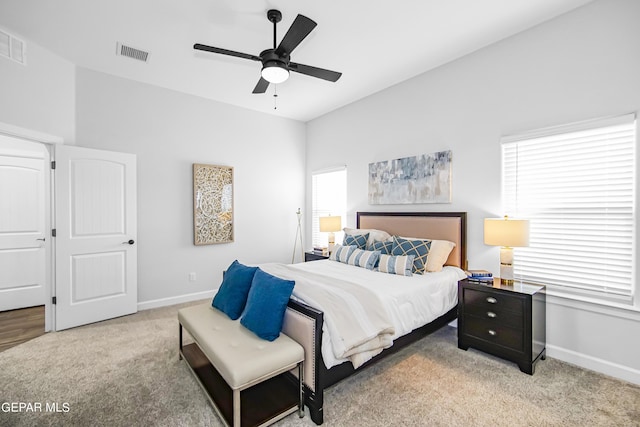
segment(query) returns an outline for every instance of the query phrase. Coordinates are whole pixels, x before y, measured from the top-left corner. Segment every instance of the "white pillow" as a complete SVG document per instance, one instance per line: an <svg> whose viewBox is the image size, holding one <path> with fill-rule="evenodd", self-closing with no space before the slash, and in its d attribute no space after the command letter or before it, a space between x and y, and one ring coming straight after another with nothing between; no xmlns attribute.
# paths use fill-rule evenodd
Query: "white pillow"
<svg viewBox="0 0 640 427"><path fill-rule="evenodd" d="M432 240L429 252L427 256L426 271L431 272L437 272L441 271L449 256L449 255L456 245L452 242L444 240Z"/></svg>

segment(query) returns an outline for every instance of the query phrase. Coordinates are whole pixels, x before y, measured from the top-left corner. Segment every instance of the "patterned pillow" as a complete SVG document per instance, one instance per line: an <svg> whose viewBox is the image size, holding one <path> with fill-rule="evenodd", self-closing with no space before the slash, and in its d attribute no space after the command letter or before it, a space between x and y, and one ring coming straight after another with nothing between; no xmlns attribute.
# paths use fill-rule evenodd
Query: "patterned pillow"
<svg viewBox="0 0 640 427"><path fill-rule="evenodd" d="M371 245L370 250L377 251L378 251L382 254L385 254L390 255L393 248L393 241L377 241L379 242L375 242Z"/></svg>
<svg viewBox="0 0 640 427"><path fill-rule="evenodd" d="M367 269L371 270L375 267L380 256L380 251L367 251L360 249L355 249L350 255L347 263L354 266L363 267Z"/></svg>
<svg viewBox="0 0 640 427"><path fill-rule="evenodd" d="M356 246L343 246L336 244L333 251L330 255L329 259L332 260L338 261L346 264L351 254L356 248Z"/></svg>
<svg viewBox="0 0 640 427"><path fill-rule="evenodd" d="M381 255L378 267L380 272L399 275L408 276L412 276L412 271L414 260L414 255L403 256Z"/></svg>
<svg viewBox="0 0 640 427"><path fill-rule="evenodd" d="M391 252L392 255L414 255L413 268L413 272L417 274L424 274L426 271L427 260L432 241L429 239L411 240L395 236L393 238L393 248Z"/></svg>
<svg viewBox="0 0 640 427"><path fill-rule="evenodd" d="M386 232L386 231L374 229L357 229L345 227L343 230L346 235L355 235L364 234L368 233L369 235L367 242L367 250L371 250L371 245L375 242L386 241L391 239L391 235Z"/></svg>
<svg viewBox="0 0 640 427"><path fill-rule="evenodd" d="M369 233L365 234L345 234L343 244L345 246L355 246L359 249L366 249L367 243L369 237Z"/></svg>

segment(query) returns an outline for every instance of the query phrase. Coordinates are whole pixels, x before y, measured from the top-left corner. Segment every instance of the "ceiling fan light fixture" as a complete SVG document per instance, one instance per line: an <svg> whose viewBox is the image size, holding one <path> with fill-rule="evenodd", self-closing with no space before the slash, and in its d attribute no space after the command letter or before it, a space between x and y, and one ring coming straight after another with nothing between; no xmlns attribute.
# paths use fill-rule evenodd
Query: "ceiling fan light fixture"
<svg viewBox="0 0 640 427"><path fill-rule="evenodd" d="M277 61L268 61L262 69L261 74L264 79L273 84L278 84L283 82L287 80L289 76L289 70L281 63Z"/></svg>
<svg viewBox="0 0 640 427"><path fill-rule="evenodd" d="M194 49L261 62L262 66L261 76L253 90L252 94L264 94L270 84L278 84L284 82L288 79L290 71L329 81L335 82L341 77L341 73L307 65L291 62L290 57L292 52L311 32L317 26L316 22L305 16L298 14L277 47L276 44L276 24L281 21L282 15L280 11L273 9L267 11L267 18L273 25L273 47L262 51L259 56L206 45L198 43L194 44Z"/></svg>

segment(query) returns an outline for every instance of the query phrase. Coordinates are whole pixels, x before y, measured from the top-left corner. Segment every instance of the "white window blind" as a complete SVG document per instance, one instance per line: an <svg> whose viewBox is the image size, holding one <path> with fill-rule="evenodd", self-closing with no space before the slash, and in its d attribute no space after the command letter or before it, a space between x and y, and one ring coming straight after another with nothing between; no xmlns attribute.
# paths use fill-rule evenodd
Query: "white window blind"
<svg viewBox="0 0 640 427"><path fill-rule="evenodd" d="M515 249L515 275L525 281L547 285L551 288L606 300L631 301L633 296L634 242L635 211L634 206L636 126L634 114L502 139L502 169L503 199L506 215L530 219L530 247Z"/></svg>
<svg viewBox="0 0 640 427"><path fill-rule="evenodd" d="M334 168L334 169L315 172L312 175L312 243L314 247L326 247L328 244L328 234L319 232L319 218L323 216L341 216L343 228L346 220L346 199L347 176L345 167ZM336 233L336 243L341 243L341 234Z"/></svg>

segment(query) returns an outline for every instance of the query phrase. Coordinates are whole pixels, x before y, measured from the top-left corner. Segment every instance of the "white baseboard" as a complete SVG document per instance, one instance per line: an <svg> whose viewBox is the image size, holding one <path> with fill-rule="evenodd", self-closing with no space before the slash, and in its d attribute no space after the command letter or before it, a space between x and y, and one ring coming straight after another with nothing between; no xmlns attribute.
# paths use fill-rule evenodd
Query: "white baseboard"
<svg viewBox="0 0 640 427"><path fill-rule="evenodd" d="M575 365L579 367L597 372L609 376L626 381L633 384L640 385L640 370L621 365L602 359L580 353L553 345L546 343L546 356L553 358ZM448 325L450 326L457 327L457 318Z"/></svg>
<svg viewBox="0 0 640 427"><path fill-rule="evenodd" d="M142 302L138 302L137 307L138 311L156 308L178 304L188 302L195 301L203 299L212 299L216 290L210 290L212 291L207 291L171 297Z"/></svg>
<svg viewBox="0 0 640 427"><path fill-rule="evenodd" d="M640 370L621 365L605 360L566 349L556 346L547 344L546 349L547 356L587 369L629 382L640 386Z"/></svg>

